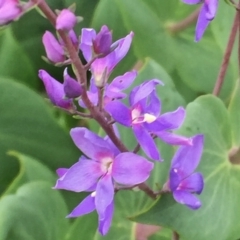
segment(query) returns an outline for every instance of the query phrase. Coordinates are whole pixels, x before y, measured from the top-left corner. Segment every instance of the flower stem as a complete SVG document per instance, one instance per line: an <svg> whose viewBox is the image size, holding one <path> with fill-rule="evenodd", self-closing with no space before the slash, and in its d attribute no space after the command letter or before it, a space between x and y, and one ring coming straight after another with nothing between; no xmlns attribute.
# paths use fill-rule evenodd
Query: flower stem
<svg viewBox="0 0 240 240"><path fill-rule="evenodd" d="M218 96L221 90L223 84L227 69L234 44L234 43L238 29L239 21L239 11L237 11L235 16L234 21L232 26L231 31L227 45L223 59L216 82L214 87L213 94L213 95Z"/></svg>
<svg viewBox="0 0 240 240"><path fill-rule="evenodd" d="M189 27L192 23L196 22L197 19L200 11L201 7L199 8L194 11L188 16L184 19L179 22L170 24L167 27L167 28L170 32L171 33L176 33L184 30Z"/></svg>

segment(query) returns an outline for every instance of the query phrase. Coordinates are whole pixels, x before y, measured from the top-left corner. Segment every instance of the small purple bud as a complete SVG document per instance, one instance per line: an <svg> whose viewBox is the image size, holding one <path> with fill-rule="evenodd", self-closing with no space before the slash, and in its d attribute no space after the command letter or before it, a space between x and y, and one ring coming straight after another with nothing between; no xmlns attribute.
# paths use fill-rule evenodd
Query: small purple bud
<svg viewBox="0 0 240 240"><path fill-rule="evenodd" d="M47 54L48 59L54 63L56 63L63 62L65 59L64 49L63 48L59 43L52 33L48 31L46 31L43 36L42 41L45 48L46 56Z"/></svg>
<svg viewBox="0 0 240 240"><path fill-rule="evenodd" d="M74 79L70 77L67 71L67 67L64 71L64 81L63 86L66 98L75 98L79 97L82 93L82 88L80 84Z"/></svg>
<svg viewBox="0 0 240 240"><path fill-rule="evenodd" d="M56 29L59 30L69 31L72 30L77 22L77 19L73 12L72 12L68 9L63 9L58 16L56 20Z"/></svg>
<svg viewBox="0 0 240 240"><path fill-rule="evenodd" d="M106 54L110 53L111 49L112 39L112 35L111 31L109 31L108 27L104 25L101 29L99 33L98 33L93 41L93 47L95 54Z"/></svg>
<svg viewBox="0 0 240 240"><path fill-rule="evenodd" d="M1 0L0 3L0 25L3 25L8 23L14 20L19 17L22 13L23 12L20 6L20 4L19 0Z"/></svg>
<svg viewBox="0 0 240 240"><path fill-rule="evenodd" d="M64 99L64 95L63 84L62 84L52 77L44 70L39 70L39 77L43 82L47 93L52 103L56 106L69 110L74 108L72 101L73 100L68 100Z"/></svg>

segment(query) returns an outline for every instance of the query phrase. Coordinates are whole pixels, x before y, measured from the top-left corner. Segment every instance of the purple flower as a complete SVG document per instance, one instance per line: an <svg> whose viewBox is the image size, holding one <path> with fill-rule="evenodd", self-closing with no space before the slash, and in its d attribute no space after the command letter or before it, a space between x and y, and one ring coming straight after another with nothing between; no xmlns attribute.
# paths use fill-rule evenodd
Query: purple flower
<svg viewBox="0 0 240 240"><path fill-rule="evenodd" d="M43 82L47 93L51 101L54 105L68 110L75 109L75 107L72 100L68 100L64 99L65 94L63 86L63 84L62 84L52 77L44 70L39 70L39 77Z"/></svg>
<svg viewBox="0 0 240 240"><path fill-rule="evenodd" d="M51 62L56 63L63 62L65 59L65 55L63 47L57 40L51 32L47 31L46 31L43 36L42 40L45 50L46 53L48 58Z"/></svg>
<svg viewBox="0 0 240 240"><path fill-rule="evenodd" d="M141 183L147 180L154 165L144 158L133 153L129 152L120 153L110 142L109 139L104 139L85 128L73 128L70 133L75 145L90 159L82 158L67 170L62 169L60 170L64 175L58 179L55 188L58 189L63 189L76 192L89 191L90 188L95 189L94 196L90 195L78 206L73 211L69 216L71 217L85 214L84 211L96 210L99 216L100 223L99 228L104 228L101 233L105 234L110 225L113 209L114 187L115 183L127 186L133 186ZM86 201L90 210L81 206L86 203L84 201Z"/></svg>
<svg viewBox="0 0 240 240"><path fill-rule="evenodd" d="M157 84L162 84L162 82L156 79L143 83L139 86L135 87L130 94L129 99L130 104L130 108L127 107L119 101L114 101L107 104L105 108L108 111L115 121L127 127L132 127L135 136L138 142L146 154L151 158L155 160L160 160L160 154L154 141L153 137L150 135L152 134L156 135L161 138L168 143L173 144L191 144L191 141L189 139L172 134L166 131L175 129L180 127L183 122L185 115L185 110L181 107L174 112L170 112L160 115L161 108L161 104L159 99L156 94L155 88Z"/></svg>
<svg viewBox="0 0 240 240"><path fill-rule="evenodd" d="M110 84L106 84L104 87L103 103L103 107L104 107L110 102L118 99L122 99L126 97L127 96L125 93L121 92L126 89L132 84L135 79L137 75L137 71L130 71L132 72L128 72L121 76L116 77ZM90 100L95 106L98 104L98 91L97 87L94 82L91 78L89 90L87 93ZM81 99L79 101L79 105L84 108L85 108L85 106Z"/></svg>
<svg viewBox="0 0 240 240"><path fill-rule="evenodd" d="M204 141L203 135L197 135L193 138L193 142L192 146L183 146L179 147L172 160L170 172L169 183L170 190L173 192L173 196L176 201L187 206L192 209L197 209L202 206L200 201L193 193L199 194L202 192L204 185L203 177L201 173L193 173L200 161L202 155L203 147L203 139Z"/></svg>
<svg viewBox="0 0 240 240"><path fill-rule="evenodd" d="M65 97L68 98L75 98L79 97L82 93L82 88L80 84L74 79L70 77L67 71L67 67L64 71L64 79L63 88L65 93Z"/></svg>
<svg viewBox="0 0 240 240"><path fill-rule="evenodd" d="M20 4L19 0L1 0L0 3L0 25L3 25L8 23L14 20L19 17L22 13L23 11L21 7L20 8Z"/></svg>
<svg viewBox="0 0 240 240"><path fill-rule="evenodd" d="M119 62L127 53L130 47L132 41L133 35L132 31L131 33L124 38L121 39L112 44L110 48L115 49L106 56L105 57L96 59L91 65L91 70L95 84L98 87L103 87L106 83L111 73L114 68ZM93 47L93 40L96 35L95 30L91 29L83 29L82 34L80 48L84 56L88 63L93 57L92 49Z"/></svg>
<svg viewBox="0 0 240 240"><path fill-rule="evenodd" d="M196 30L195 41L199 41L202 37L208 25L214 18L215 17L218 5L218 0L182 0L184 3L189 4L198 4L203 2L203 5L200 11L197 24L196 26Z"/></svg>
<svg viewBox="0 0 240 240"><path fill-rule="evenodd" d="M82 29L81 40L80 49L84 52L86 60L90 61L93 56L96 55L102 54L106 55L106 54L110 53L111 49L112 41L112 35L111 31L109 31L108 27L104 25L101 29L99 33L97 34L95 30L90 28L84 28Z"/></svg>
<svg viewBox="0 0 240 240"><path fill-rule="evenodd" d="M73 12L68 9L63 9L57 17L56 22L56 29L59 30L69 31L73 29L77 22L77 18L74 14Z"/></svg>

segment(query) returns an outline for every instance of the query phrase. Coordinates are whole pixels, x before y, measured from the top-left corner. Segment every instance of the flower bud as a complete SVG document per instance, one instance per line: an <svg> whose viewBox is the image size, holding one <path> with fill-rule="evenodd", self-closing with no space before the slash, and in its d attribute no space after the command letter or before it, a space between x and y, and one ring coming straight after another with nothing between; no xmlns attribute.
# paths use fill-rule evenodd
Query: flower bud
<svg viewBox="0 0 240 240"><path fill-rule="evenodd" d="M74 15L75 14L68 9L63 9L58 16L56 20L56 29L59 30L69 31L72 30L77 22L77 17Z"/></svg>
<svg viewBox="0 0 240 240"><path fill-rule="evenodd" d="M22 13L23 12L20 6L20 2L17 0L0 0L0 25L3 25L8 23L14 20L19 17Z"/></svg>
<svg viewBox="0 0 240 240"><path fill-rule="evenodd" d="M74 108L72 101L73 100L68 100L64 99L64 95L63 84L62 84L52 77L44 70L39 70L39 78L43 81L47 94L51 101L54 105L69 110Z"/></svg>
<svg viewBox="0 0 240 240"><path fill-rule="evenodd" d="M76 98L80 96L82 92L82 88L80 84L74 79L70 77L67 71L67 67L64 71L64 81L63 86L65 94L65 97L70 98Z"/></svg>
<svg viewBox="0 0 240 240"><path fill-rule="evenodd" d="M43 36L42 41L44 45L47 57L48 57L48 59L54 63L56 63L63 62L65 59L64 50L62 46L59 43L52 33L48 31L46 31Z"/></svg>
<svg viewBox="0 0 240 240"><path fill-rule="evenodd" d="M94 53L97 54L102 54L106 55L106 54L110 53L111 49L112 39L112 35L111 31L109 31L108 27L104 25L101 29L99 33L98 33L93 41L93 45Z"/></svg>

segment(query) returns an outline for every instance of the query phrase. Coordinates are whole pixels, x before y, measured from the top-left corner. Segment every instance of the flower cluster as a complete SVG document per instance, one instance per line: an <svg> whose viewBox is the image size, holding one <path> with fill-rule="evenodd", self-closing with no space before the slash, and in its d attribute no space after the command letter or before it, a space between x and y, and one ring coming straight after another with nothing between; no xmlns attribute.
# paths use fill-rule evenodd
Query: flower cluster
<svg viewBox="0 0 240 240"><path fill-rule="evenodd" d="M198 4L203 3L203 4L200 11L196 27L196 31L195 40L198 41L201 39L205 31L209 24L215 17L217 11L218 5L218 0L182 0L184 3L189 4Z"/></svg>
<svg viewBox="0 0 240 240"><path fill-rule="evenodd" d="M88 192L90 193L67 217L78 217L96 210L98 214L99 226L99 231L103 236L107 233L111 224L114 208L114 194L120 189L140 186L149 178L155 163L163 161L155 141L156 137L170 145L180 145L172 161L169 177L164 187L168 192L172 192L175 200L193 209L199 208L202 204L193 194L200 194L204 186L202 174L198 173L193 173L201 158L203 146L203 135L198 135L190 138L174 134L173 130L178 129L183 123L185 116L185 111L183 107L179 107L174 111L161 114L161 102L158 96L156 89L164 84L159 79L150 79L133 88L128 96L124 90L131 86L137 75L137 71L131 71L117 77L112 82L108 82L110 75L114 68L127 53L130 47L134 33L130 33L125 37L112 43L112 35L107 26L103 26L98 34L94 29L82 29L80 43L76 45L76 41L71 41L74 47L78 46L75 51L81 51L87 63L88 68L91 73L89 84L76 76L77 80L69 75L66 68L63 73L65 82L61 83L52 77L44 70L39 70L39 76L45 85L46 91L52 103L56 106L63 109L71 114L86 114L78 109L86 109L89 113L88 118L101 119L100 124L107 133L106 137L101 137L84 127L73 128L70 132L73 141L83 154L75 164L68 169L62 167L56 171L59 177L54 188L77 192ZM55 38L50 32L46 32L43 37L43 43L49 60L55 63L70 64L71 60L65 50L64 42ZM75 21L72 13L62 11L59 15L57 20L56 29L64 30L70 40L75 34L73 28ZM121 141L117 128L117 123L133 130L138 148L129 151ZM129 101L129 106L125 105L122 100L128 97ZM143 149L145 156L141 156L136 149ZM68 26L64 26L64 19L69 19Z"/></svg>

